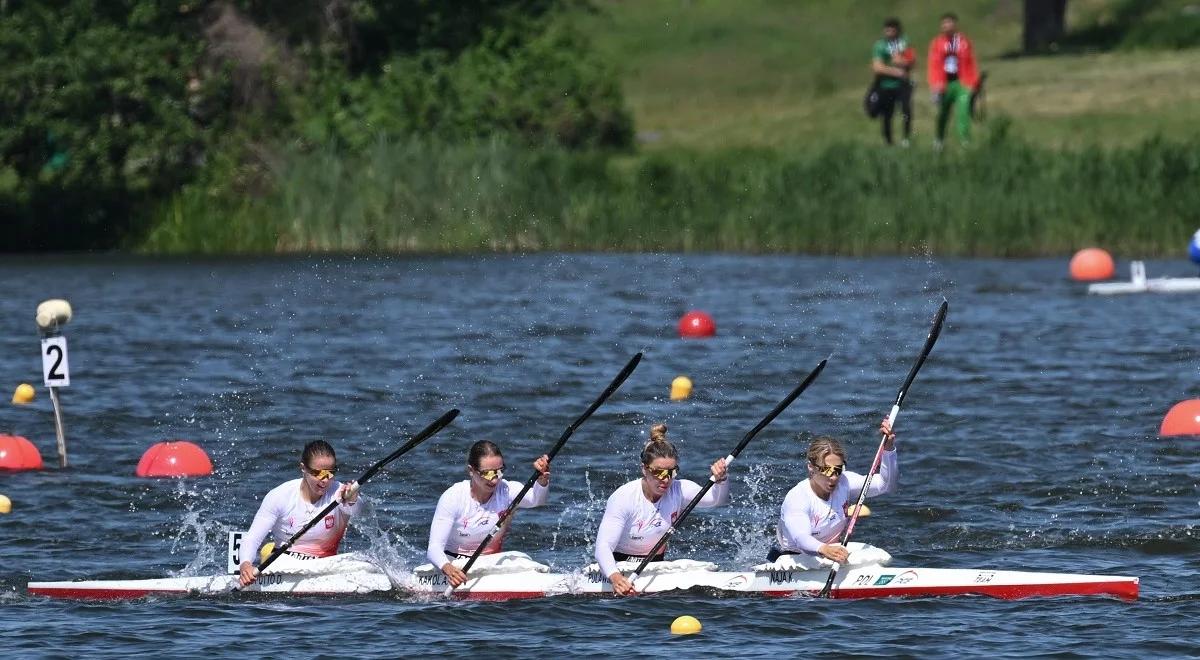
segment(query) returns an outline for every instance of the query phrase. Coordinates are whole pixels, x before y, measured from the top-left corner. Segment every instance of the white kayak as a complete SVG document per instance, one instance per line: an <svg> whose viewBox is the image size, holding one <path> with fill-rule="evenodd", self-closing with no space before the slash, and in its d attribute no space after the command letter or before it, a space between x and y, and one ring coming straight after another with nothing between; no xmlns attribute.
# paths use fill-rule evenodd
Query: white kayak
<svg viewBox="0 0 1200 660"><path fill-rule="evenodd" d="M1139 577L970 569L901 568L886 566L885 562L851 566L839 572L830 596L838 599L977 595L1008 599L1055 596L1105 596L1132 600L1138 597ZM639 594L696 590L783 597L816 595L824 586L829 568L814 565L811 558L785 556L778 562L739 571L725 571L708 562L677 560L650 564L634 584ZM371 562L353 554L301 562L275 562L247 592L305 595L358 594L392 590L416 596L440 597L448 586L445 576L430 565L419 566L413 573L394 580ZM469 581L454 591L454 599L503 600L573 595L611 595L612 587L594 565L573 573L557 573L517 551L481 557L471 571ZM229 593L238 582L235 574L138 580L119 580L28 583L29 594L78 599L125 599L174 594L216 595ZM636 564L624 563L621 568L631 571Z"/></svg>
<svg viewBox="0 0 1200 660"><path fill-rule="evenodd" d="M302 560L284 556L269 567L256 583L245 588L246 592L280 593L310 595L327 594L361 594L394 589L392 581L378 566L354 552L321 559ZM239 584L238 575L230 573L204 576L122 580L95 580L56 582L30 582L27 587L28 593L54 597L82 599L133 599L162 594L207 595L230 594Z"/></svg>
<svg viewBox="0 0 1200 660"><path fill-rule="evenodd" d="M1088 285L1089 294L1110 295L1136 293L1172 293L1195 292L1200 291L1200 278L1173 278L1169 277L1147 278L1144 263L1140 261L1133 261L1131 265L1131 280L1127 282L1117 282L1095 283Z"/></svg>

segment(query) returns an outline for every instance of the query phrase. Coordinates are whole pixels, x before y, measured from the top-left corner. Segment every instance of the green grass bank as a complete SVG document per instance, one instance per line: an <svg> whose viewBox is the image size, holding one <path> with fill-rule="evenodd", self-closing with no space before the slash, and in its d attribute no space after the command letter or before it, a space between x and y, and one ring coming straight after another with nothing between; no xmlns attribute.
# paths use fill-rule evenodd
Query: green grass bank
<svg viewBox="0 0 1200 660"><path fill-rule="evenodd" d="M497 142L457 146L418 141L377 145L357 157L326 150L283 154L272 169L265 195L232 197L223 188L192 184L163 211L164 219L137 247L152 253L449 252L562 250L798 252L849 255L922 253L971 256L1061 255L1093 243L1128 256L1177 255L1200 223L1200 141L1149 140L1136 146L1063 150L1036 147L993 131L992 139L969 150L886 149L850 142L799 152L759 147L694 150L679 148L630 157L522 147Z"/></svg>
<svg viewBox="0 0 1200 660"><path fill-rule="evenodd" d="M1200 15L1193 0L1069 0L1066 36L1056 55L1014 57L1022 44L1022 0L958 0L950 3L910 0L594 0L601 11L580 18L582 28L621 75L624 91L645 149L705 149L752 145L798 150L848 141L879 144L878 125L864 118L860 103L870 79L870 49L886 16L900 17L918 56L914 102L916 139L928 146L934 133L934 112L924 80L928 43L936 35L940 14L951 8L960 15L960 27L973 40L981 70L988 71L988 111L1011 119L1010 133L1042 146L1080 148L1092 145L1135 145L1154 136L1188 140L1199 135L1194 116L1200 101L1200 87L1192 83L1194 64L1200 56Z"/></svg>
<svg viewBox="0 0 1200 660"><path fill-rule="evenodd" d="M265 175L247 186L233 169L213 168L162 208L156 224L133 247L156 253L431 252L566 250L630 250L796 252L854 255L919 253L985 256L1063 255L1090 244L1132 257L1177 255L1200 223L1200 132L1194 118L1200 91L1192 82L1200 17L1186 0L1070 0L1067 37L1057 55L1013 57L1021 42L1021 1L961 0L953 4L989 75L988 120L975 126L975 145L964 152L951 140L945 153L932 152L933 114L922 79L925 50L945 6L923 0L638 0L594 0L599 11L579 13L572 20L617 71L641 141L633 154L523 147L502 141L455 145L422 140L382 142L356 153L331 148L276 152L267 144ZM859 105L869 78L869 48L888 15L900 16L919 54L915 145L908 151L881 148L877 123L865 119Z"/></svg>

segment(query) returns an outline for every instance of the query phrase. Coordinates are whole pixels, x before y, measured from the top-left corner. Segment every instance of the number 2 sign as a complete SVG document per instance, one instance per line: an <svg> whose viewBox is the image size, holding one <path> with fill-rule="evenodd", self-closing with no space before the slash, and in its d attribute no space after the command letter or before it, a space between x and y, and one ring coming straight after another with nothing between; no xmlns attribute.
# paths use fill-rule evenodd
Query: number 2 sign
<svg viewBox="0 0 1200 660"><path fill-rule="evenodd" d="M62 336L46 338L41 340L44 382L47 387L65 387L70 385L67 346L66 338Z"/></svg>

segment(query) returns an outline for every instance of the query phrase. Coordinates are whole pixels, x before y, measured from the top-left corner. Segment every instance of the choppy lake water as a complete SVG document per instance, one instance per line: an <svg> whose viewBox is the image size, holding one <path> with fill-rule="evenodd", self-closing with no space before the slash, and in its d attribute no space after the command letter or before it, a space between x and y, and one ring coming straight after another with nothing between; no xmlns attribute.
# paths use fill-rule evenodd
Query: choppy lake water
<svg viewBox="0 0 1200 660"><path fill-rule="evenodd" d="M1159 439L1157 425L1171 404L1197 395L1196 303L1192 294L1091 298L1066 278L1063 260L1030 261L659 255L543 255L522 257L140 260L118 257L9 258L0 267L0 389L41 380L34 309L44 297L70 298L77 316L69 327L72 386L63 393L72 466L57 470L49 400L42 388L33 407L0 407L0 429L29 437L41 448L48 470L0 475L14 512L0 518L0 636L17 656L238 655L498 655L791 657L821 653L900 656L1185 655L1197 653L1193 624L1200 615L1198 439ZM510 465L525 465L548 448L634 352L647 358L619 393L574 435L556 461L550 505L524 512L506 545L566 571L586 564L607 494L636 475L637 455L651 422L665 421L681 450L684 476L703 478L705 465L723 454L822 358L833 354L821 379L746 449L733 472L733 505L693 515L672 541L671 556L711 560L731 570L762 561L786 490L803 477L803 436L832 433L849 443L851 468L867 469L885 415L943 296L952 304L946 328L898 420L902 485L873 504L854 537L886 548L903 565L1128 574L1143 578L1139 601L1069 598L1009 602L979 598L847 602L712 596L698 593L625 599L562 598L508 603L426 602L393 593L351 598L165 598L98 604L29 597L27 581L201 574L224 570L225 529L247 527L265 491L290 478L304 441L328 438L355 475L451 406L464 410L454 426L402 459L364 489L373 506L348 535L344 549L366 551L401 573L422 562L429 518L440 491L463 476L466 448L480 437L499 441ZM156 441L179 437L202 444L216 463L215 476L190 480L142 480L133 475L140 454ZM682 342L675 321L691 307L710 311L719 325L716 339ZM705 627L700 636L672 638L668 624L681 613L698 617ZM669 383L683 373L696 383L689 402L669 402ZM1186 263L1149 263L1152 274L1193 275Z"/></svg>

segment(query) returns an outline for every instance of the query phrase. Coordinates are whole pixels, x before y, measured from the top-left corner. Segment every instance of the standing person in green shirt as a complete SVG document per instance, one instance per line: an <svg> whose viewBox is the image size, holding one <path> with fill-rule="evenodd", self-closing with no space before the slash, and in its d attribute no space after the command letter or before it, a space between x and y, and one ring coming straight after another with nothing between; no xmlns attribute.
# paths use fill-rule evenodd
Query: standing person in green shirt
<svg viewBox="0 0 1200 660"><path fill-rule="evenodd" d="M907 147L911 137L912 115L912 84L910 72L916 61L915 53L903 35L900 20L889 17L883 24L883 38L875 42L872 54L872 69L876 76L883 139L887 145L893 144L892 120L896 104L900 104L904 135L901 145Z"/></svg>
<svg viewBox="0 0 1200 660"><path fill-rule="evenodd" d="M945 13L941 18L939 35L934 38L930 45L928 64L928 80L937 112L937 130L935 148L941 149L952 107L955 114L957 134L964 145L969 142L971 117L971 95L979 86L979 76L972 44L958 29L957 16L952 13Z"/></svg>

